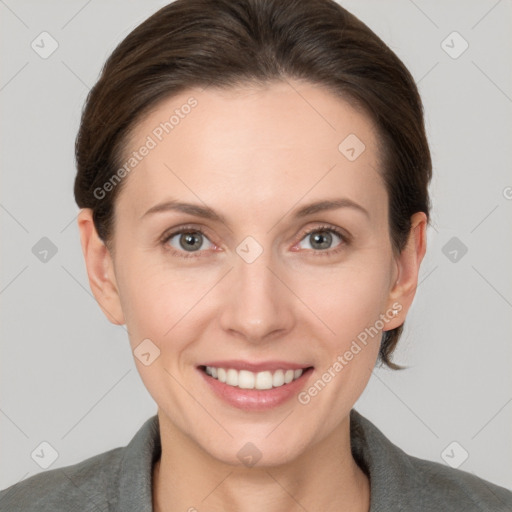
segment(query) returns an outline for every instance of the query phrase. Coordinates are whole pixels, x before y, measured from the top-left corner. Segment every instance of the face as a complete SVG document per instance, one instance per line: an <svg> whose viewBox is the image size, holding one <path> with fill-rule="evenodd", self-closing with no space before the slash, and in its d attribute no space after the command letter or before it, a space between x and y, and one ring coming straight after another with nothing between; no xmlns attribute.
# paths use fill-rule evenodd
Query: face
<svg viewBox="0 0 512 512"><path fill-rule="evenodd" d="M419 261L393 256L388 225L388 198L381 175L375 128L366 116L319 86L294 82L233 89L192 89L161 103L138 125L131 136L126 161L137 151L137 164L127 173L115 209L114 253L107 266L111 269L112 293L103 292L99 302L127 327L135 360L144 383L158 405L160 417L170 429L187 435L192 442L217 460L240 465L240 448L261 452L263 464L289 463L346 425L349 412L367 384L377 358L382 332L400 325L412 298L405 285L417 275Z"/></svg>

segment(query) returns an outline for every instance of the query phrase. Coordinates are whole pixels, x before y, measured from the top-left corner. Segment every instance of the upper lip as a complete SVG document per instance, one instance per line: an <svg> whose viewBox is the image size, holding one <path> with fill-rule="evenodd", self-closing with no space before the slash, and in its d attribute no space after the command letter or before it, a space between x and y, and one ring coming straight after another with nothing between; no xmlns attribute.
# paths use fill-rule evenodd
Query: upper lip
<svg viewBox="0 0 512 512"><path fill-rule="evenodd" d="M309 368L312 365L275 360L256 362L251 362L240 360L223 360L221 361L213 361L205 363L200 366L206 366L229 369L241 370L245 370L257 373L263 371L275 371L279 369L286 370L292 369L292 370Z"/></svg>

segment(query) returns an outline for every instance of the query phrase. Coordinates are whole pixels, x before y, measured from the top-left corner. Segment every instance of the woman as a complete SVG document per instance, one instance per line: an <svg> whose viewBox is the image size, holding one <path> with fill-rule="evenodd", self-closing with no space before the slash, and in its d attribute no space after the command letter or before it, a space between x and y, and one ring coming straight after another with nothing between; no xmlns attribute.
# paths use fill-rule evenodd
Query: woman
<svg viewBox="0 0 512 512"><path fill-rule="evenodd" d="M70 466L38 474L0 493L1 510L103 510L172 512L180 510L365 511L511 510L512 492L475 476L405 454L353 408L378 361L397 369L391 359L418 284L418 271L426 250L431 164L420 98L412 77L398 58L368 27L331 0L177 0L138 26L113 52L88 97L76 143L77 173L75 187L81 243L92 291L105 315L115 324L126 324L140 377L158 405L158 415L149 419L129 444Z"/></svg>

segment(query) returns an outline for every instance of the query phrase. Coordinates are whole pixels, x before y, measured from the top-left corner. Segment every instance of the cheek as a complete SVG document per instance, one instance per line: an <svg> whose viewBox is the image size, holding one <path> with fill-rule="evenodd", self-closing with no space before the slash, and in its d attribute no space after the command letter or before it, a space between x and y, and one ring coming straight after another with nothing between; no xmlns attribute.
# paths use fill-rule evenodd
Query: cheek
<svg viewBox="0 0 512 512"><path fill-rule="evenodd" d="M316 269L303 275L299 279L295 278L293 288L312 312L311 317L316 317L319 324L324 326L328 335L325 339L330 340L335 344L342 345L356 337L363 330L376 322L383 311L387 302L389 278L387 271L381 264L364 266L342 265L327 272L323 269Z"/></svg>
<svg viewBox="0 0 512 512"><path fill-rule="evenodd" d="M123 272L119 283L122 306L130 336L130 340L133 348L144 339L149 338L159 347L169 340L173 341L173 351L180 351L180 341L183 337L183 329L191 329L190 321L195 318L201 310L201 300L216 281L217 277L216 273L202 269L187 271L175 267L171 268L160 261L152 263L148 259L140 255L130 260L126 259L123 263Z"/></svg>
<svg viewBox="0 0 512 512"><path fill-rule="evenodd" d="M376 265L356 267L341 266L328 275L318 272L301 281L303 283L300 292L315 315L308 315L309 320L301 325L310 329L313 324L322 328L322 334L315 335L317 362L315 376L297 398L302 406L315 408L316 416L322 424L319 428L325 433L335 428L361 395L368 383L378 356L382 334L380 330L371 329L384 311L389 279L385 269Z"/></svg>

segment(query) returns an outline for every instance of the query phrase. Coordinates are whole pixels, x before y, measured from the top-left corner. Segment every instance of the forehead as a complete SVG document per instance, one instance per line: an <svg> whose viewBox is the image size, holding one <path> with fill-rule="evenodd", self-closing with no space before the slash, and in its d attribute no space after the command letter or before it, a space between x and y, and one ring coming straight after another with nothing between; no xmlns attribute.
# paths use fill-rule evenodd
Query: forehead
<svg viewBox="0 0 512 512"><path fill-rule="evenodd" d="M378 201L383 192L376 132L372 121L348 102L335 96L324 88L309 83L288 81L271 83L264 86L243 86L226 89L212 88L188 90L160 102L133 130L123 160L127 162L133 152L139 154L121 195L131 196L131 203L140 209L151 206L157 199L164 198L166 194L217 204L219 194L226 196L236 194L249 198L253 205L276 200L276 192L283 204L294 203L307 193L324 195L335 187L340 193L347 192L355 199L359 196L370 196L367 201Z"/></svg>

